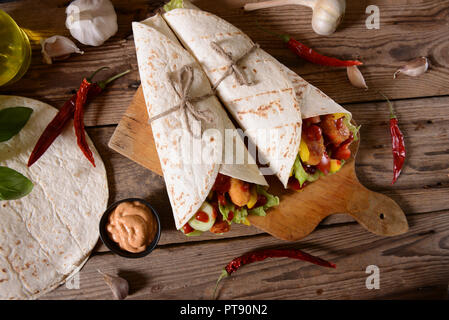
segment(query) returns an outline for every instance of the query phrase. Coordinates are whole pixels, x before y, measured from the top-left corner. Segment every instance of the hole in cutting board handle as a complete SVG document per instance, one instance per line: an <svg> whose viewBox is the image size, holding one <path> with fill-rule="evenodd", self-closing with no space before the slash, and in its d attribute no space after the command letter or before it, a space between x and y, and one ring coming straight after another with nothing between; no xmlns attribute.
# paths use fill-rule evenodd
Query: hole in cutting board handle
<svg viewBox="0 0 449 320"><path fill-rule="evenodd" d="M381 214L380 212L379 217L381 220L384 220L385 216L382 212Z"/></svg>

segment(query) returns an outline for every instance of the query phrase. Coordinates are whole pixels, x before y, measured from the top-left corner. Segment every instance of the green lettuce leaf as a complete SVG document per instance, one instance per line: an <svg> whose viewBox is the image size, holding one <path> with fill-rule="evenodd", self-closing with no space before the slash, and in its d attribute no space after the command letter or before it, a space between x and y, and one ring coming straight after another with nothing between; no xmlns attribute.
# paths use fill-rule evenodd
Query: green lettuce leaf
<svg viewBox="0 0 449 320"><path fill-rule="evenodd" d="M305 171L302 165L299 154L298 154L293 167L293 173L295 177L299 182L301 187L303 186L304 182L308 181L309 182L313 182L319 179L319 178L322 174L322 172L317 169L315 173L314 174L310 174Z"/></svg>
<svg viewBox="0 0 449 320"><path fill-rule="evenodd" d="M237 208L236 207L232 202L228 201L226 205L223 205L219 204L219 210L223 217L223 220L228 221L229 224L233 223L231 222L238 223L243 223L248 214L248 212L246 208L245 207ZM233 219L230 221L228 220L230 211L234 213Z"/></svg>
<svg viewBox="0 0 449 320"><path fill-rule="evenodd" d="M223 220L228 221L229 213L230 211L234 211L235 207L236 206L232 203L228 201L226 205L221 205L219 202L219 210L223 217Z"/></svg>
<svg viewBox="0 0 449 320"><path fill-rule="evenodd" d="M251 214L259 216L266 216L266 210L271 207L279 205L279 198L270 194L261 186L257 185L257 193L262 195L266 197L267 198L267 202L264 206L260 206L256 208L249 210L248 213Z"/></svg>
<svg viewBox="0 0 449 320"><path fill-rule="evenodd" d="M352 124L351 121L351 115L346 113L343 121L345 125L346 125L353 135L354 139L354 141L357 141L358 139L358 133L361 127L361 125L357 126L357 127Z"/></svg>
<svg viewBox="0 0 449 320"><path fill-rule="evenodd" d="M299 153L298 154L293 167L293 173L295 177L299 182L301 187L307 180L308 178L308 174L304 169L301 162L300 158Z"/></svg>
<svg viewBox="0 0 449 320"><path fill-rule="evenodd" d="M247 215L248 217L248 212L246 208L244 207L242 207L235 210L234 211L234 216L232 222L240 224L244 223L244 220L245 222Z"/></svg>
<svg viewBox="0 0 449 320"><path fill-rule="evenodd" d="M185 235L189 237L198 236L202 235L203 232L202 232L198 230L195 230L191 232L186 234Z"/></svg>
<svg viewBox="0 0 449 320"><path fill-rule="evenodd" d="M222 215L224 220L231 224L232 223L242 223L246 222L246 217L247 219L248 214L251 214L259 216L266 216L266 210L271 207L279 205L279 198L270 194L261 186L257 185L257 193L263 195L267 198L266 205L255 208L249 210L246 206L244 207L237 208L231 201L227 201L226 205L219 204L219 210ZM231 210L234 214L232 221L228 221L229 214Z"/></svg>
<svg viewBox="0 0 449 320"><path fill-rule="evenodd" d="M163 7L166 12L168 12L175 9L182 8L184 7L183 0L172 0L165 5Z"/></svg>

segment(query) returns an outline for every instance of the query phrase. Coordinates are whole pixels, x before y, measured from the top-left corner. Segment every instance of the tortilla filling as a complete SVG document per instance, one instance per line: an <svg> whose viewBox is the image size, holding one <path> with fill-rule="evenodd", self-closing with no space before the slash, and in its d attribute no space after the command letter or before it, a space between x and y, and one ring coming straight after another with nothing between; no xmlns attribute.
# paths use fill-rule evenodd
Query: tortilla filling
<svg viewBox="0 0 449 320"><path fill-rule="evenodd" d="M343 165L351 156L350 144L358 139L358 132L360 127L355 127L351 122L351 115L344 113L335 113L326 115L312 117L303 120L303 124L300 149L294 164L288 184L289 188L297 191L301 190L308 184L319 179L319 177L335 173L339 171Z"/></svg>
<svg viewBox="0 0 449 320"><path fill-rule="evenodd" d="M237 223L250 225L248 218L249 214L260 216L265 216L268 208L275 206L279 204L279 198L268 193L262 186L250 183L234 178L220 174L218 174L216 181L207 199L196 213L180 230L188 236L195 236L207 231L218 234L228 232L232 223Z"/></svg>

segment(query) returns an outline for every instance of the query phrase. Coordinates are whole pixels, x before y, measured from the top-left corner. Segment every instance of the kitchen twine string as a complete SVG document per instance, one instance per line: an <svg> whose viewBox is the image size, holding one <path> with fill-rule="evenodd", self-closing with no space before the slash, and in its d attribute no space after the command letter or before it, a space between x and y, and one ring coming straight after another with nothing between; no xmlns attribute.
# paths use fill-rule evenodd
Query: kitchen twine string
<svg viewBox="0 0 449 320"><path fill-rule="evenodd" d="M248 86L254 83L249 82L245 74L238 65L240 62L260 46L256 43L237 59L233 59L232 54L227 52L215 42L211 42L211 46L217 54L224 58L228 63L226 72L222 75L212 88L212 93L196 97L190 97L190 92L194 77L193 67L189 66L185 66L176 72L174 73L174 77L169 77L169 81L170 83L181 100L179 104L149 119L149 123L161 118L175 111L181 110L189 133L196 138L199 138L193 134L188 119L188 111L197 121L202 120L208 123L212 123L213 119L209 113L195 109L193 103L203 100L215 95L216 90L219 85L224 79L233 74L235 75L239 85L244 85Z"/></svg>

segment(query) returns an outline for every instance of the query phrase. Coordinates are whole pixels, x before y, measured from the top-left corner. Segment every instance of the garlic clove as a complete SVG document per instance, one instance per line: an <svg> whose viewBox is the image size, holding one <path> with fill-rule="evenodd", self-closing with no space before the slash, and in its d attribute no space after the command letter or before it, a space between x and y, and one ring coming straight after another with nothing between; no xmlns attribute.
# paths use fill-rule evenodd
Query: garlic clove
<svg viewBox="0 0 449 320"><path fill-rule="evenodd" d="M428 64L428 59L425 57L420 57L410 61L406 64L400 68L394 73L393 78L396 79L397 75L401 73L402 73L409 76L415 77L420 75L424 73L428 70L429 62Z"/></svg>
<svg viewBox="0 0 449 320"><path fill-rule="evenodd" d="M368 89L368 86L367 86L364 78L363 75L357 67L358 66L350 66L348 67L347 68L347 75L350 82L354 87L365 89Z"/></svg>
<svg viewBox="0 0 449 320"><path fill-rule="evenodd" d="M86 45L97 46L101 45L118 31L117 18L114 8L110 0L75 0L67 7L66 12L67 16L66 21L66 26L70 31L71 35L80 42Z"/></svg>
<svg viewBox="0 0 449 320"><path fill-rule="evenodd" d="M49 38L41 39L41 43L43 58L44 62L51 65L53 60L62 60L68 58L72 53L76 53L83 54L84 52L79 49L69 38L62 36L56 35Z"/></svg>
<svg viewBox="0 0 449 320"><path fill-rule="evenodd" d="M129 285L127 281L127 280L117 276L113 276L102 272L102 271L98 270L99 273L103 275L104 280L111 290L113 294L115 299L120 300L122 300L128 296L129 292Z"/></svg>

